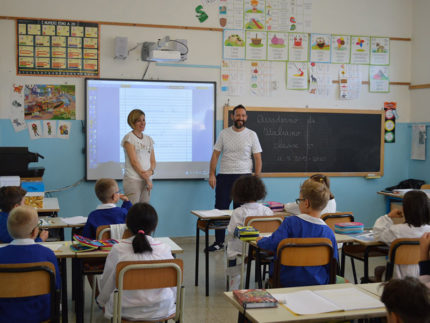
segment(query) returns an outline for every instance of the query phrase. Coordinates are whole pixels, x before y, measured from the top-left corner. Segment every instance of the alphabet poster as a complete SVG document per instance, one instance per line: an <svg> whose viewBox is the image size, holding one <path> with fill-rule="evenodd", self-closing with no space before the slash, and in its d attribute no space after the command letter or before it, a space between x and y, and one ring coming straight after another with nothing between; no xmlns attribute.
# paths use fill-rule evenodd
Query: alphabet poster
<svg viewBox="0 0 430 323"><path fill-rule="evenodd" d="M344 64L348 64L350 61L350 36L346 35L332 35L331 38L331 52L332 54L331 59L331 63Z"/></svg>
<svg viewBox="0 0 430 323"><path fill-rule="evenodd" d="M351 64L359 64L368 65L370 60L370 37L366 36L351 36Z"/></svg>
<svg viewBox="0 0 430 323"><path fill-rule="evenodd" d="M287 65L287 89L294 90L306 90L308 87L308 78L307 63L292 62L288 62Z"/></svg>
<svg viewBox="0 0 430 323"><path fill-rule="evenodd" d="M371 42L370 63L373 65L389 65L390 61L390 40L389 38L377 37L371 37Z"/></svg>
<svg viewBox="0 0 430 323"><path fill-rule="evenodd" d="M325 63L330 63L331 57L331 50L330 52L331 44L331 35L327 34L311 34L310 58L310 61L314 62Z"/></svg>

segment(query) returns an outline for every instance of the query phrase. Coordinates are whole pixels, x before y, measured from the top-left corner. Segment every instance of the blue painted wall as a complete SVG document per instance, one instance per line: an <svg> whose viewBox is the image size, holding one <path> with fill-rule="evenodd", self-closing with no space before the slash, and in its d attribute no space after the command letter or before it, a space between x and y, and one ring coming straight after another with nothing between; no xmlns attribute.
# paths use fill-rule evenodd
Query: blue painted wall
<svg viewBox="0 0 430 323"><path fill-rule="evenodd" d="M430 163L427 156L427 161L410 161L410 148L411 128L410 124L398 123L396 130L396 142L392 144L385 144L384 175L381 179L375 179L369 180L362 177L332 177L331 182L331 187L336 199L339 211L353 211L357 220L362 222L367 226L372 226L376 217L384 214L385 208L384 198L375 192L411 177L423 179L430 183ZM54 190L68 186L82 179L85 173L85 156L82 152L85 142L85 136L82 132L82 121L72 121L72 130L69 140L55 139L48 139L30 140L27 131L15 133L9 120L0 120L0 146L28 146L30 151L37 152L46 157L38 163L29 166L42 166L46 169L43 179L47 190ZM151 202L157 210L160 218L156 235L163 236L190 236L195 235L195 217L190 214L190 209L209 209L214 207L214 193L206 181L200 180L178 181L172 180L155 181ZM99 203L93 191L94 182L81 182L75 187L51 194L58 197L61 210L60 215L66 217L81 215L87 216ZM268 193L266 200L286 202L291 201L298 197L299 186L305 178L264 178ZM218 133L222 126L222 121L217 121L217 127ZM429 139L427 141L427 150L430 149Z"/></svg>

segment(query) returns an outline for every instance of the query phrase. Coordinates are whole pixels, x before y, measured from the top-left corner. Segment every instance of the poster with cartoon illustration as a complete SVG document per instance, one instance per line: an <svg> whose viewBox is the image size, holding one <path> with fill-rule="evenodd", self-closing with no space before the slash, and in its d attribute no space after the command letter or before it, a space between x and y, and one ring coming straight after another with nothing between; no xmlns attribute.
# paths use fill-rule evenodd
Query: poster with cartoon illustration
<svg viewBox="0 0 430 323"><path fill-rule="evenodd" d="M351 36L351 55L350 53L351 60L351 64L357 64L368 65L370 61L370 37L366 36Z"/></svg>
<svg viewBox="0 0 430 323"><path fill-rule="evenodd" d="M241 30L229 30L225 29L223 33L223 59L245 59L245 31Z"/></svg>
<svg viewBox="0 0 430 323"><path fill-rule="evenodd" d="M245 64L248 62L241 60L223 60L221 66L221 92L227 95L232 96L241 96L245 95L246 91L246 82L245 77L246 73L245 68L246 70Z"/></svg>
<svg viewBox="0 0 430 323"><path fill-rule="evenodd" d="M390 90L389 71L389 66L375 66L371 65L370 67L369 65L369 92L389 92Z"/></svg>
<svg viewBox="0 0 430 323"><path fill-rule="evenodd" d="M57 85L36 84L32 85L24 85L24 107L25 119L30 120L50 120L54 119L59 120L67 120L76 119L76 108L75 85Z"/></svg>
<svg viewBox="0 0 430 323"><path fill-rule="evenodd" d="M330 49L331 47L331 34L323 34L313 33L312 35L311 33L310 60L313 62L326 63L330 63L331 53Z"/></svg>
<svg viewBox="0 0 430 323"><path fill-rule="evenodd" d="M243 10L243 0L223 0L219 2L219 23L221 27L228 29L243 29L243 21L244 17Z"/></svg>
<svg viewBox="0 0 430 323"><path fill-rule="evenodd" d="M292 90L308 90L308 76L307 63L293 62L287 62L287 89Z"/></svg>
<svg viewBox="0 0 430 323"><path fill-rule="evenodd" d="M390 63L390 39L385 37L371 37L371 45L370 60L370 64L375 65L389 65Z"/></svg>
<svg viewBox="0 0 430 323"><path fill-rule="evenodd" d="M302 62L307 62L308 60L308 49L309 37L307 33L289 33L289 40L288 44L289 52L289 61Z"/></svg>
<svg viewBox="0 0 430 323"><path fill-rule="evenodd" d="M69 121L60 121L58 122L57 131L57 138L65 139L69 139L71 128L71 122Z"/></svg>
<svg viewBox="0 0 430 323"><path fill-rule="evenodd" d="M270 61L288 61L288 33L276 32L267 32L267 59Z"/></svg>
<svg viewBox="0 0 430 323"><path fill-rule="evenodd" d="M57 122L54 120L43 120L43 137L46 138L55 138L57 137L56 133L57 127Z"/></svg>
<svg viewBox="0 0 430 323"><path fill-rule="evenodd" d="M265 31L265 0L244 0L244 29L249 30L256 30Z"/></svg>
<svg viewBox="0 0 430 323"><path fill-rule="evenodd" d="M311 16L312 0L266 0L266 30L269 31L292 32L309 32L311 29Z"/></svg>
<svg viewBox="0 0 430 323"><path fill-rule="evenodd" d="M24 119L24 113L23 90L23 84L13 83L10 89L9 100L10 104L8 114L8 118L10 119L15 132L24 131L22 130L28 129Z"/></svg>
<svg viewBox="0 0 430 323"><path fill-rule="evenodd" d="M246 53L245 57L249 60L267 60L267 36L266 32L246 31Z"/></svg>
<svg viewBox="0 0 430 323"><path fill-rule="evenodd" d="M350 61L350 43L351 39L350 36L346 35L332 35L331 38L331 63L340 64L348 64Z"/></svg>
<svg viewBox="0 0 430 323"><path fill-rule="evenodd" d="M311 62L309 65L309 93L314 95L325 96L329 96L332 83L332 80L330 74L330 64Z"/></svg>
<svg viewBox="0 0 430 323"><path fill-rule="evenodd" d="M272 83L272 77L273 73L272 68L272 62L256 61L252 61L247 63L249 64L250 78L249 76L250 84L249 91L251 95L258 96L262 96L266 97L271 95L272 91L271 85Z"/></svg>
<svg viewBox="0 0 430 323"><path fill-rule="evenodd" d="M339 99L343 100L347 100L358 99L360 95L362 83L360 71L360 65L341 64L339 70Z"/></svg>
<svg viewBox="0 0 430 323"><path fill-rule="evenodd" d="M35 139L39 139L43 137L42 129L40 120L32 120L28 122L27 121L27 125L29 133L30 139L34 140Z"/></svg>

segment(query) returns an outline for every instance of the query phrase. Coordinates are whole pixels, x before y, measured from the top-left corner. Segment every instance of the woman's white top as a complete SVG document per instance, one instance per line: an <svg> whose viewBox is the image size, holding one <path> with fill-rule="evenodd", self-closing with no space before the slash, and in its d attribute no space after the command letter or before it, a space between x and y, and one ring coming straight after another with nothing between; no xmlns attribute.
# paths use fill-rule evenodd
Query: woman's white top
<svg viewBox="0 0 430 323"><path fill-rule="evenodd" d="M286 212L290 213L293 215L297 215L301 214L298 204L295 202L290 202L292 203L288 203L284 204L284 208ZM335 213L336 211L336 202L334 198L329 200L326 206L321 212L320 214L322 215L326 213Z"/></svg>
<svg viewBox="0 0 430 323"><path fill-rule="evenodd" d="M423 225L419 227L415 227L405 223L399 224L394 224L392 220L387 214L378 218L375 223L373 229L373 236L375 240L383 242L389 245L396 239L403 238L419 238L426 232L430 232L430 225ZM393 278L403 278L407 276L419 277L419 268L418 264L416 265L395 265L394 271Z"/></svg>
<svg viewBox="0 0 430 323"><path fill-rule="evenodd" d="M134 147L136 154L137 159L140 165L143 170L147 170L151 168L150 158L154 143L152 138L144 134L143 135L142 139L138 138L133 132L130 132L126 135L125 135L121 142L122 148L126 142L130 143ZM125 169L124 176L134 179L143 179L135 170L131 164L129 157L124 147L125 163Z"/></svg>
<svg viewBox="0 0 430 323"><path fill-rule="evenodd" d="M119 244L114 245L106 260L103 274L100 283L100 293L97 299L100 305L105 307L105 318L111 318L113 314L113 293L116 287L115 282L116 266L119 262L124 261L152 260L173 259L171 247L149 236L147 238L151 245L153 251L138 254L134 253L132 245L133 237L127 239L121 240ZM122 303L122 316L131 320L155 320L167 317L175 313L176 287L174 288L166 288L143 290L127 290L123 292Z"/></svg>

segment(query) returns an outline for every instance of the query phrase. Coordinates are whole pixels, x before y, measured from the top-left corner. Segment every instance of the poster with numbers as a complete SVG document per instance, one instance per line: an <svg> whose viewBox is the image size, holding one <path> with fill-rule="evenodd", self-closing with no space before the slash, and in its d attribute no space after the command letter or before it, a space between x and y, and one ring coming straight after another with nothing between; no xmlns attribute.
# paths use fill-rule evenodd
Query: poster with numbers
<svg viewBox="0 0 430 323"><path fill-rule="evenodd" d="M67 76L78 77L99 76L99 24L86 22L46 19L40 20L16 19L17 29L16 41L17 57L17 75L34 75Z"/></svg>

